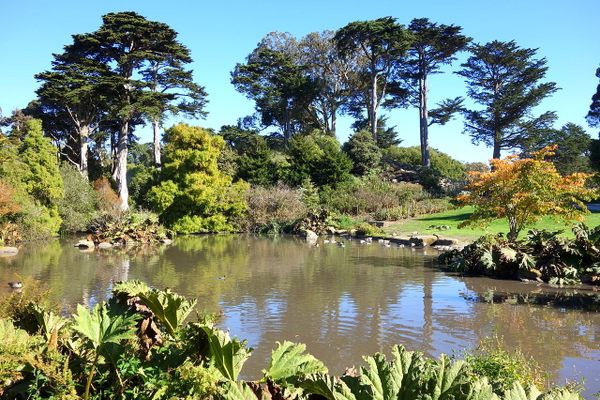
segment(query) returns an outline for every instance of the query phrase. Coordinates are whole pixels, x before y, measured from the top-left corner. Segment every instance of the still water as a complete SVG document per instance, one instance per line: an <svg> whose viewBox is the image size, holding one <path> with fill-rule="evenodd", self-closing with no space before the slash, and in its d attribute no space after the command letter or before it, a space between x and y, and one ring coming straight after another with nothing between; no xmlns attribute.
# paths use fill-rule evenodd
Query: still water
<svg viewBox="0 0 600 400"><path fill-rule="evenodd" d="M16 257L0 258L0 295L10 290L5 282L30 276L45 282L67 313L78 303L93 304L106 297L115 280L139 279L159 288L169 287L184 295L197 298L201 309L211 312L222 312L221 326L240 338L245 338L255 350L244 368L244 378L256 378L267 365L270 352L277 341L287 340L306 343L310 352L325 363L333 374L341 374L346 367L360 364L362 355L388 351L393 344L402 344L410 350L420 350L433 357L443 353L460 355L463 351L474 348L486 337L497 335L507 349L519 349L527 356L533 357L550 375L551 381L562 385L567 380L584 380L586 398L600 391L600 313L569 309L562 306L537 306L484 303L472 300L492 291L530 296L544 292L552 293L553 289L533 284L453 276L435 269L436 251L362 244L347 240L345 247L321 242L319 247L311 247L301 240L287 237L271 238L244 236L195 236L177 238L173 245L150 249L80 251L72 246L74 238L27 244ZM592 288L579 288L580 293L592 293Z"/></svg>

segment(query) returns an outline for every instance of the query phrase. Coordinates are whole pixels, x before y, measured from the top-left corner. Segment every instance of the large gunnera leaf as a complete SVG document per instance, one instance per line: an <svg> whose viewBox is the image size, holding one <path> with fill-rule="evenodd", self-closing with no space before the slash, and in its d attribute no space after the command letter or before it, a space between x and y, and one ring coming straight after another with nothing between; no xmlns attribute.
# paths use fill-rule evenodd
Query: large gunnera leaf
<svg viewBox="0 0 600 400"><path fill-rule="evenodd" d="M306 344L298 344L287 341L283 343L278 343L278 347L272 351L270 364L268 370L263 370L264 376L276 382L284 382L291 378L305 376L317 373L327 373L328 370L324 364L313 356L305 353L306 348Z"/></svg>
<svg viewBox="0 0 600 400"><path fill-rule="evenodd" d="M231 339L228 333L210 326L201 326L208 338L210 350L210 359L225 378L232 380L237 380L238 375L245 362L249 357L252 349L246 347L246 341L240 341L236 339Z"/></svg>
<svg viewBox="0 0 600 400"><path fill-rule="evenodd" d="M163 291L153 290L139 293L140 300L149 308L164 326L166 330L170 335L175 336L176 332L196 306L198 300L188 300L184 297L170 291L170 288Z"/></svg>

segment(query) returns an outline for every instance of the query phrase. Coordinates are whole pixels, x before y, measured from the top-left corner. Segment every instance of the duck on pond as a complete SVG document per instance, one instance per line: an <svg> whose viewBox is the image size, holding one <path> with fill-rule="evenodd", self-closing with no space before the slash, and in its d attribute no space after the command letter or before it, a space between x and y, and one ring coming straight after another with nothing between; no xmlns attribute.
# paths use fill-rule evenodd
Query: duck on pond
<svg viewBox="0 0 600 400"><path fill-rule="evenodd" d="M22 288L23 284L21 281L17 281L13 282L8 282L8 286L13 289L18 289Z"/></svg>

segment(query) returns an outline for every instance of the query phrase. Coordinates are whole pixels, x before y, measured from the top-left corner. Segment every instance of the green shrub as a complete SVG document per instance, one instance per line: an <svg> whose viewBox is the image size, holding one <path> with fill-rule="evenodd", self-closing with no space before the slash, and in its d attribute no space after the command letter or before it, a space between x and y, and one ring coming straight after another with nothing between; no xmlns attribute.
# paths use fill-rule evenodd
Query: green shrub
<svg viewBox="0 0 600 400"><path fill-rule="evenodd" d="M156 180L159 170L153 166L148 166L141 164L134 164L128 168L128 186L130 197L129 197L131 205L135 207L136 206L140 208L147 208L149 205L147 201L147 195L150 189L156 184Z"/></svg>
<svg viewBox="0 0 600 400"><path fill-rule="evenodd" d="M383 209L390 209L395 207L406 206L413 201L417 201L428 196L421 185L403 182L399 183L394 183L383 180L380 176L373 174L347 183L334 189L326 187L321 191L321 200L325 207L340 213L346 213L352 215L358 215L375 213Z"/></svg>
<svg viewBox="0 0 600 400"><path fill-rule="evenodd" d="M55 153L55 149L50 140L44 137L40 121L31 119L25 122L23 130L10 140L0 134L0 178L14 190L12 198L19 211L4 217L4 222L15 223L19 228L23 237L27 239L41 238L58 234L61 223L61 218L59 214L57 204L64 195L63 183Z"/></svg>
<svg viewBox="0 0 600 400"><path fill-rule="evenodd" d="M244 194L249 187L243 180L232 184L232 178L218 170L217 160L224 145L223 138L205 129L184 124L172 126L165 134L165 162L161 171L161 183L150 190L148 194L148 200L153 210L159 213L161 220L169 227L177 232L186 233L232 231L236 229L233 225L234 221L242 216L246 210Z"/></svg>
<svg viewBox="0 0 600 400"><path fill-rule="evenodd" d="M61 231L66 232L76 232L87 231L91 221L96 215L98 211L98 199L96 193L88 182L81 174L77 168L64 162L60 167L60 171L63 181L65 195L58 203L58 210L62 220Z"/></svg>
<svg viewBox="0 0 600 400"><path fill-rule="evenodd" d="M482 341L474 351L467 353L464 359L470 366L475 375L481 377L487 377L492 386L495 393L501 395L506 391L510 390L517 381L524 386L534 384L539 387L546 387L546 377L540 365L532 358L525 357L520 351L508 352L502 348L499 338L495 337L491 337Z"/></svg>
<svg viewBox="0 0 600 400"><path fill-rule="evenodd" d="M350 172L352 168L352 163L346 154L342 152L338 141L333 137L318 131L308 134L300 135L296 135L290 140L288 145L289 165L285 173L285 181L292 186L299 186L308 178L316 185L320 187L326 185L335 186L350 179Z"/></svg>
<svg viewBox="0 0 600 400"><path fill-rule="evenodd" d="M381 160L381 150L373 138L372 134L368 131L362 129L361 131L354 133L344 145L343 149L348 155L354 164L352 171L354 173L361 176L369 173L378 168Z"/></svg>

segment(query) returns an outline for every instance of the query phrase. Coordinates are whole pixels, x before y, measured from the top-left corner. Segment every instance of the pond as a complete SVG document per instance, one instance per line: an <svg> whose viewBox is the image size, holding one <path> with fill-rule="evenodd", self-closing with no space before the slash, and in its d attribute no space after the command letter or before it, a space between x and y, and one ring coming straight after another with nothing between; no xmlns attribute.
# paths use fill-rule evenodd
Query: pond
<svg viewBox="0 0 600 400"><path fill-rule="evenodd" d="M319 247L310 246L302 240L293 237L213 236L178 237L172 245L149 249L81 251L73 247L75 237L27 244L16 257L0 259L0 295L9 292L7 281L31 276L46 283L66 312L72 312L76 303L93 304L106 297L116 280L138 279L160 288L169 287L183 295L198 298L201 310L223 313L219 324L236 336L247 339L255 351L244 368L244 378L256 378L267 365L271 350L277 341L287 340L306 343L310 352L325 363L333 374L342 374L346 367L360 364L362 355L388 351L395 343L436 357L441 353L461 355L464 350L474 348L486 337L497 335L507 349L519 349L527 356L533 357L549 374L551 381L562 385L568 380L584 381L587 398L600 391L600 312L571 309L568 302L551 302L545 306L511 304L545 294L550 299L561 291L537 284L452 276L435 268L436 251L345 241L345 247L321 242ZM576 294L596 296L600 295L591 288L578 288ZM494 304L479 300L509 298L506 302Z"/></svg>

